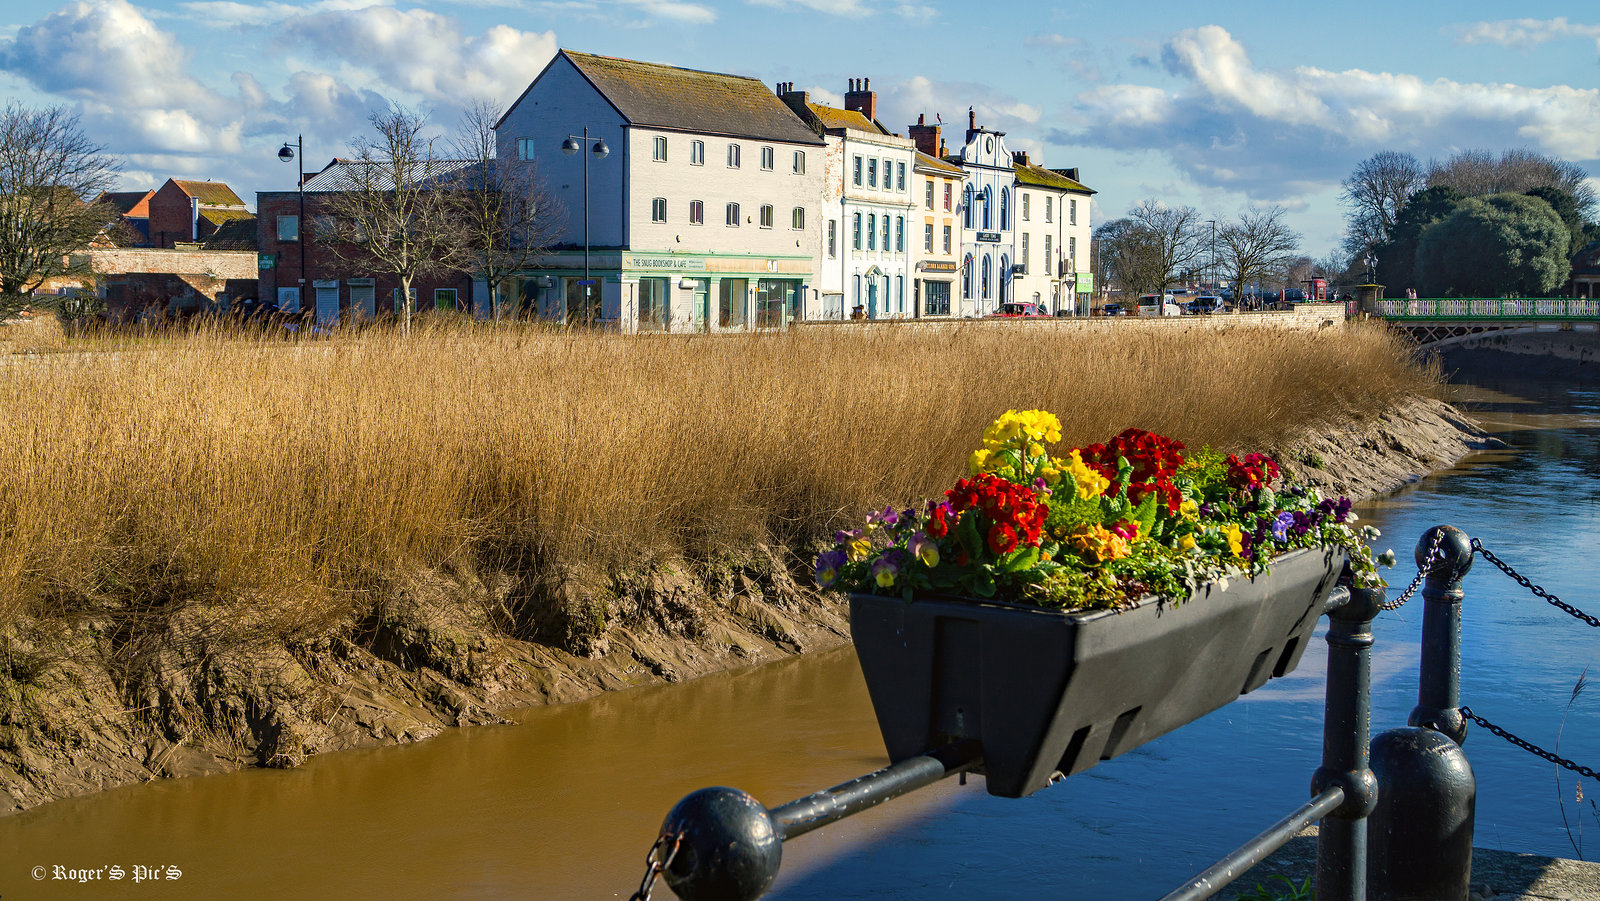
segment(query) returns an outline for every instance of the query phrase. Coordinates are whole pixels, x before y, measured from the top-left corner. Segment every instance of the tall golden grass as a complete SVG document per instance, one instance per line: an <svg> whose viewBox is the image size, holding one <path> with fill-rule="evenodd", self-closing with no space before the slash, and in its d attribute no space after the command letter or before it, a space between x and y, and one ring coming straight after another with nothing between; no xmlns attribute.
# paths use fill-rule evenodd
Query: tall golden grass
<svg viewBox="0 0 1600 901"><path fill-rule="evenodd" d="M508 567L525 574L580 569L603 573L666 557L704 558L760 541L795 546L859 518L866 506L933 496L952 483L984 426L1007 408L1049 408L1064 421L1063 448L1103 440L1130 425L1229 450L1275 444L1345 417L1374 413L1434 381L1381 326L1289 331L1267 328L1135 328L1127 324L974 324L944 328L801 329L782 335L641 337L449 323L401 336L384 330L298 343L206 328L156 341L98 341L87 350L0 361L0 625L96 597L138 607L200 601L289 631L324 627L372 602L395 573L442 567Z"/></svg>

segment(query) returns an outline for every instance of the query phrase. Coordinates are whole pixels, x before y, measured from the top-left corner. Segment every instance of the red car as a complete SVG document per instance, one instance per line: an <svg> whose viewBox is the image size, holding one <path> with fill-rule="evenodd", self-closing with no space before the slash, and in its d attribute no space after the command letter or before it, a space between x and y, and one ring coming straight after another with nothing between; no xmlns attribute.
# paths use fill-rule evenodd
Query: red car
<svg viewBox="0 0 1600 901"><path fill-rule="evenodd" d="M985 318L1030 318L1053 319L1051 315L1043 310L1039 304L1028 302L1008 302L1000 305L997 311Z"/></svg>

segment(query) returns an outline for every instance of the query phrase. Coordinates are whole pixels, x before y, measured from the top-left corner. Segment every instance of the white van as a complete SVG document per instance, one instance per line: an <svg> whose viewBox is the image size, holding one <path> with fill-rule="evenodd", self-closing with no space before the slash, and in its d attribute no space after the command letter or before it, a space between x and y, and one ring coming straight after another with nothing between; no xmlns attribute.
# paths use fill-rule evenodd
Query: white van
<svg viewBox="0 0 1600 901"><path fill-rule="evenodd" d="M1175 296L1169 292L1161 295L1149 294L1140 296L1138 300L1137 314L1142 317L1167 316L1182 316L1182 308L1175 301Z"/></svg>

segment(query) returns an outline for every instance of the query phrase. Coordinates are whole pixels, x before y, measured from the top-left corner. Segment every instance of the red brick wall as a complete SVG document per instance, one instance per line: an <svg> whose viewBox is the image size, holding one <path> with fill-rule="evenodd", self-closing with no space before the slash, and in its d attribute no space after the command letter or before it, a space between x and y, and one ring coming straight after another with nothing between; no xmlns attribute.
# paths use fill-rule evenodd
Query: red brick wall
<svg viewBox="0 0 1600 901"><path fill-rule="evenodd" d="M295 192L257 192L258 247L262 256L273 255L273 267L259 271L259 298L264 301L277 301L279 287L298 287L300 280L302 243L293 241L279 242L277 235L278 216L299 216L299 195ZM313 284L318 281L338 280L340 310L349 311L351 302L349 278L372 278L375 283L375 304L378 314L395 313L393 298L398 285L397 277L340 258L329 245L320 242L305 223L301 223L301 235L304 240L306 285L302 295L302 310L309 313L314 307ZM435 288L457 289L459 302L464 309L471 297L471 279L465 272L452 272L413 280L417 298L415 310L421 312L433 309ZM318 214L317 195L306 194L305 211L308 220Z"/></svg>
<svg viewBox="0 0 1600 901"><path fill-rule="evenodd" d="M170 248L175 241L193 241L190 196L169 179L149 201L150 240L155 247Z"/></svg>

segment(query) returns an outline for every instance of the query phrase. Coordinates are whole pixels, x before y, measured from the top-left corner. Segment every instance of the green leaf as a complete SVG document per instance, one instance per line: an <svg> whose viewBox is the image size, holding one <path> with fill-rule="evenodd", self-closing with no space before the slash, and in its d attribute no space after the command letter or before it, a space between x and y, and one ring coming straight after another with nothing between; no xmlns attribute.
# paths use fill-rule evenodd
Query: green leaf
<svg viewBox="0 0 1600 901"><path fill-rule="evenodd" d="M976 560L981 554L983 547L983 539L979 533L976 521L979 514L975 510L964 513L961 517L956 528L956 538L971 559Z"/></svg>
<svg viewBox="0 0 1600 901"><path fill-rule="evenodd" d="M998 566L1003 572L1012 573L1027 569L1037 564L1039 559L1039 549L1035 547L1028 547L1011 552L1003 557Z"/></svg>
<svg viewBox="0 0 1600 901"><path fill-rule="evenodd" d="M1132 514L1131 519L1139 525L1141 535L1149 536L1153 534L1157 511L1157 495L1154 491L1144 497Z"/></svg>

